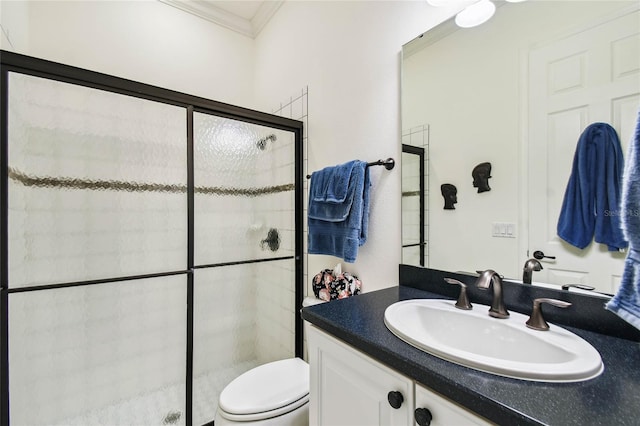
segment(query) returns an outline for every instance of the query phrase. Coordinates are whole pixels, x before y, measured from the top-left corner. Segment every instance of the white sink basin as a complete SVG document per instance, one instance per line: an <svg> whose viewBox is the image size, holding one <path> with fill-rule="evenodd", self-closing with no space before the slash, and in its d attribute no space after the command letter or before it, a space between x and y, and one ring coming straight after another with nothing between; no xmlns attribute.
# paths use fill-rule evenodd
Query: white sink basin
<svg viewBox="0 0 640 426"><path fill-rule="evenodd" d="M529 317L512 311L508 319L498 319L488 316L488 306L473 304L473 310L466 311L455 308L455 301L435 299L415 299L395 303L386 309L384 317L386 327L402 340L430 354L461 365L497 375L526 380L549 382L574 382L588 380L599 375L604 369L599 352L582 338L552 323L548 332L529 329L525 324Z"/></svg>

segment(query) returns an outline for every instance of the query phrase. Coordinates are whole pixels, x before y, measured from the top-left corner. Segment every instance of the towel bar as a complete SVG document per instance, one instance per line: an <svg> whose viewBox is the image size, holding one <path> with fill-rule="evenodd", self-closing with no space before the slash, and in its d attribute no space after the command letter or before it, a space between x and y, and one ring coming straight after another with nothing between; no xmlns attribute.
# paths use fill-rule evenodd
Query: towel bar
<svg viewBox="0 0 640 426"><path fill-rule="evenodd" d="M389 158L385 160L378 160L374 162L371 162L367 163L367 167L372 166L383 165L386 169L387 170L392 170L395 166L395 161L393 158ZM306 178L309 179L311 178L311 175L306 175Z"/></svg>

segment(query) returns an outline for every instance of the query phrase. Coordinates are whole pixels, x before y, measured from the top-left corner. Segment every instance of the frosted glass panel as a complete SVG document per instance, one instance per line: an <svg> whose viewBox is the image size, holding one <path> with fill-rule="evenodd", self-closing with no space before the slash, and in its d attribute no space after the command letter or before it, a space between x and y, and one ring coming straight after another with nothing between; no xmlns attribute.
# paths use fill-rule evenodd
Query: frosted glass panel
<svg viewBox="0 0 640 426"><path fill-rule="evenodd" d="M13 294L9 294L9 346L11 423L17 425L160 425L167 419L175 420L174 424L184 424L185 413L186 337L185 327L186 309L186 274L168 277Z"/></svg>
<svg viewBox="0 0 640 426"><path fill-rule="evenodd" d="M295 267L294 260L277 261L195 270L194 319L194 359L193 424L198 425L208 423L214 419L219 395L225 385L242 373L258 365L295 356Z"/></svg>
<svg viewBox="0 0 640 426"><path fill-rule="evenodd" d="M205 114L194 113L194 124L195 242L195 264L202 265L233 261L294 255L294 224L295 142L294 133Z"/></svg>
<svg viewBox="0 0 640 426"><path fill-rule="evenodd" d="M14 287L152 273L186 269L187 238L186 183L186 112L183 108L31 76L9 73L9 286Z"/></svg>

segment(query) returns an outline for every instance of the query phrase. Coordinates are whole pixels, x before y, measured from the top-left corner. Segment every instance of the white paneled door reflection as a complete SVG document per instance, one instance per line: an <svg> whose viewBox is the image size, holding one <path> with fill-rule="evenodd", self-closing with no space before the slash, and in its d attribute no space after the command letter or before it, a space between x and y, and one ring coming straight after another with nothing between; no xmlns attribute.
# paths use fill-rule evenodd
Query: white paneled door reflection
<svg viewBox="0 0 640 426"><path fill-rule="evenodd" d="M626 254L607 250L606 246L593 242L583 249L576 248L557 237L557 226L578 140L588 125L599 122L608 123L616 130L624 153L633 133L640 97L640 38L638 30L640 10L629 10L613 19L595 22L578 32L558 38L529 51L528 90L532 94L529 99L529 146L527 159L530 172L528 187L529 253L539 250L550 256L554 256L554 260L542 259L544 270L536 273L539 281L557 284L577 283L594 286L599 291L612 294L617 291Z"/></svg>

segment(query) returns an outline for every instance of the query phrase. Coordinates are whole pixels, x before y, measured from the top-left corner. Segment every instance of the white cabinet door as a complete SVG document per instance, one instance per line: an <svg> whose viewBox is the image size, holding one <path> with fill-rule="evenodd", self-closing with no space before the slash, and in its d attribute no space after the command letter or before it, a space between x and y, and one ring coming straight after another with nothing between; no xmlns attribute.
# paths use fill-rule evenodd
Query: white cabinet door
<svg viewBox="0 0 640 426"><path fill-rule="evenodd" d="M310 325L308 335L310 371L310 425L341 426L409 425L413 424L413 382L409 379L381 364ZM388 392L399 392L403 400L399 408L393 408L388 401Z"/></svg>
<svg viewBox="0 0 640 426"><path fill-rule="evenodd" d="M471 425L491 425L486 420L478 416L474 413L428 389L420 385L416 384L415 389L416 422L421 426L425 425L434 426L447 426L454 425L458 426ZM430 422L421 422L418 420L421 415L427 419L431 416ZM429 410L420 414L419 410Z"/></svg>

